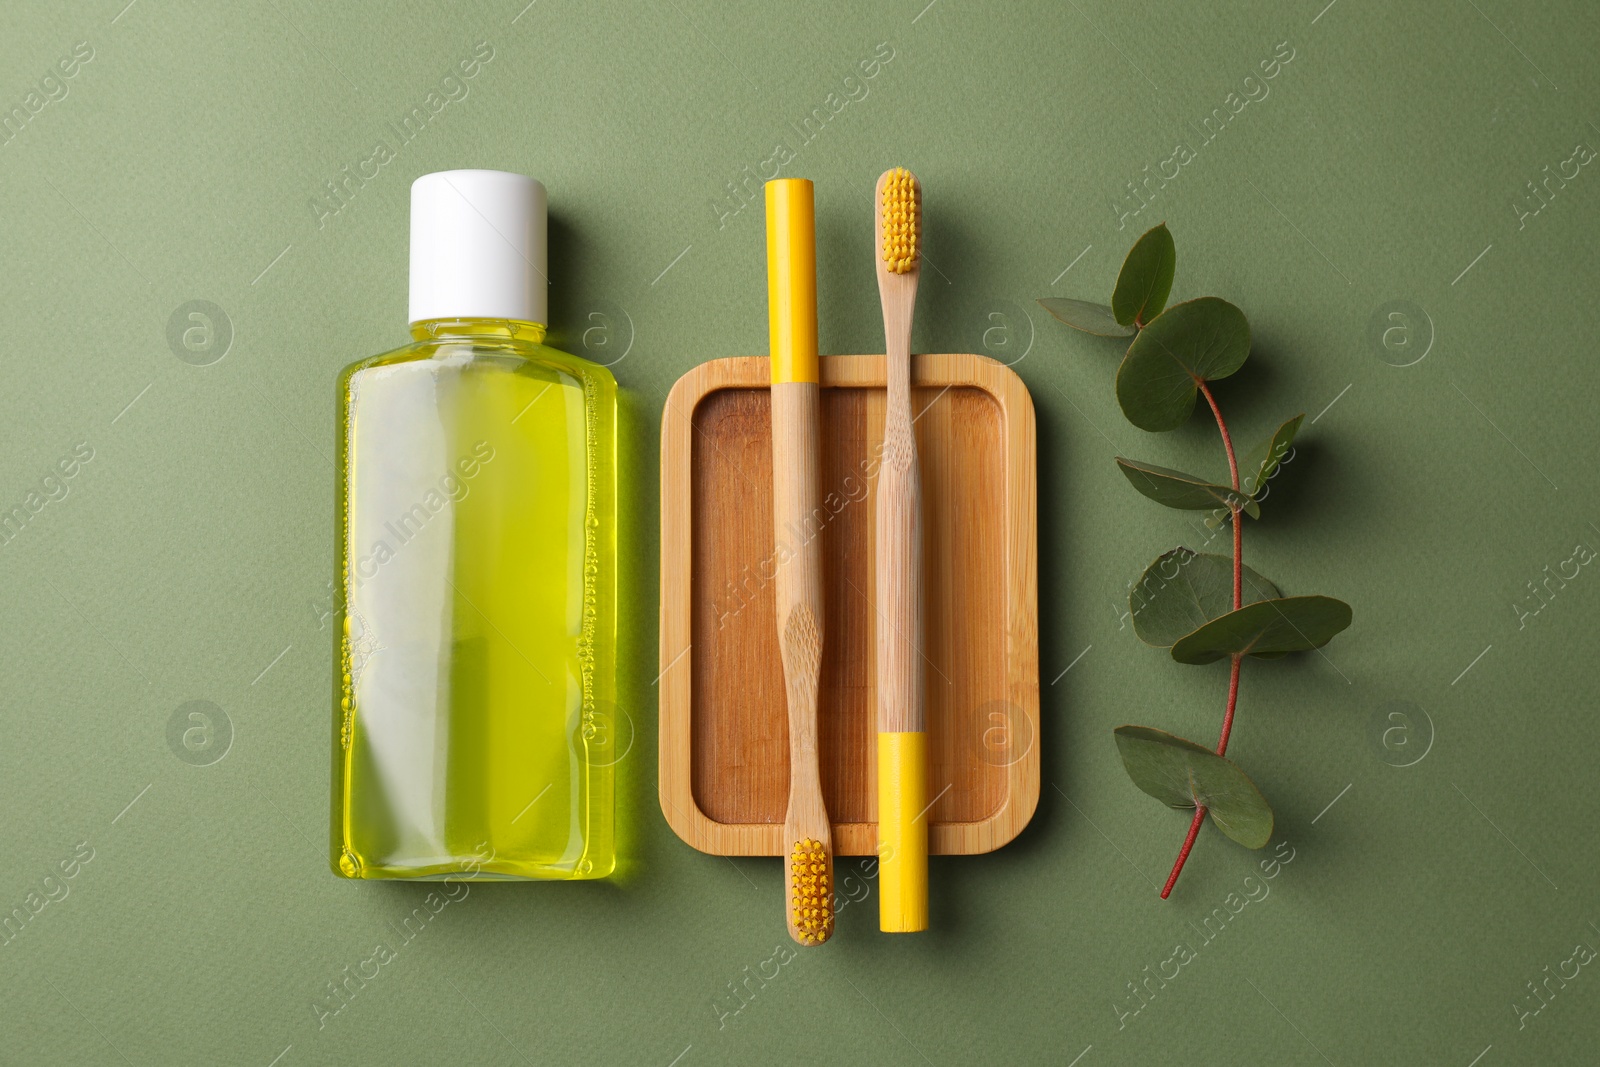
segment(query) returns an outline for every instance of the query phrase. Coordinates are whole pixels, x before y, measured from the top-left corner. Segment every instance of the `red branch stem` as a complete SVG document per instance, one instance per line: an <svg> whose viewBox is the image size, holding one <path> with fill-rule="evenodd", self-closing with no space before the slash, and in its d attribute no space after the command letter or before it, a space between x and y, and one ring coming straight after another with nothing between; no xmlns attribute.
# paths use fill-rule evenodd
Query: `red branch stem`
<svg viewBox="0 0 1600 1067"><path fill-rule="evenodd" d="M1228 461L1232 487L1236 494L1241 489L1236 455L1228 428L1216 400L1204 380L1197 380L1198 388L1210 407L1220 432ZM1242 607L1242 532L1241 509L1230 502L1231 521L1233 529L1232 588L1232 605L1235 612ZM1242 657L1236 654L1231 657L1231 668L1227 705L1216 751L1219 756L1225 755L1230 737L1236 710ZM1204 806L1198 805L1182 847L1160 896L1163 900L1168 897L1187 861L1207 812Z"/></svg>
<svg viewBox="0 0 1600 1067"><path fill-rule="evenodd" d="M1232 659L1228 698L1224 721L1220 732L1217 753L1220 757L1225 755L1232 728L1237 701L1239 684L1241 657L1235 654Z"/></svg>
<svg viewBox="0 0 1600 1067"><path fill-rule="evenodd" d="M1196 811L1176 862L1165 885L1160 893L1161 899L1167 899L1177 880L1193 846L1205 817L1207 809L1199 806Z"/></svg>

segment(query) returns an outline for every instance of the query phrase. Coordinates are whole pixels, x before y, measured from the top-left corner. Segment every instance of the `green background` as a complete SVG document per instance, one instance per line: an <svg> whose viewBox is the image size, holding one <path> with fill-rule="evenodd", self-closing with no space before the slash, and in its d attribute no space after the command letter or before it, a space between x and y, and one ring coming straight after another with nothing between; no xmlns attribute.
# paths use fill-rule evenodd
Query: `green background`
<svg viewBox="0 0 1600 1067"><path fill-rule="evenodd" d="M1176 2L772 4L711 2L207 5L102 0L8 8L0 41L0 105L14 107L81 41L94 54L0 151L0 317L6 329L0 511L61 488L1 549L0 910L21 906L82 842L94 855L0 953L0 1061L35 1064L640 1063L864 1062L1541 1064L1590 1062L1600 1029L1600 977L1571 960L1578 942L1597 948L1594 658L1600 579L1589 566L1538 601L1528 585L1600 540L1594 429L1598 175L1586 165L1535 214L1530 187L1600 137L1599 9L1585 3L1249 1L1215 12ZM917 938L880 936L868 881L829 948L799 956L741 1002L730 989L785 945L777 862L705 857L670 833L655 801L656 464L660 409L670 383L702 359L765 351L761 213L721 198L782 141L794 152L783 173L817 180L822 350L872 352L882 345L871 263L869 189L882 168L905 163L924 181L929 226L916 347L1013 361L1038 407L1043 781L1040 809L1022 838L994 855L933 863L933 930ZM611 362L628 395L624 706L637 732L620 774L629 869L609 884L475 886L319 1029L315 1004L426 896L425 886L342 883L326 870L333 378L340 366L405 340L408 183L419 173L459 166L522 170L550 188L552 309L562 346ZM1111 393L1118 347L1059 327L1033 301L1051 295L1104 299L1136 233L1166 219L1178 241L1176 299L1215 293L1243 306L1255 327L1253 359L1217 392L1244 446L1304 410L1303 442L1245 537L1246 559L1290 593L1329 593L1354 605L1355 625L1320 654L1247 666L1231 753L1274 803L1286 867L1136 1015L1128 984L1159 968L1261 860L1207 828L1172 901L1156 899L1186 822L1135 790L1117 763L1111 728L1141 721L1206 741L1220 723L1226 667L1184 668L1138 642L1123 616L1127 584L1159 552L1205 531L1135 494L1111 461L1116 453L1221 477L1221 454L1205 421L1157 438L1125 423ZM494 58L407 144L389 129L481 41ZM198 699L232 740L219 761L196 767L167 734L176 708ZM310 200L382 139L395 156L320 225ZM169 344L169 320L194 299L218 305L232 340ZM1127 183L1157 173L1181 141L1196 153L1136 216ZM790 125L848 90L852 98L805 144ZM1564 967L1571 977L1536 1015L1527 985ZM1375 343L1369 326L1390 301L1409 301L1396 333ZM1201 120L1264 86L1209 144ZM65 482L43 481L80 444L94 452ZM868 81L845 81L883 45L891 56ZM1259 81L1282 41L1294 58Z"/></svg>

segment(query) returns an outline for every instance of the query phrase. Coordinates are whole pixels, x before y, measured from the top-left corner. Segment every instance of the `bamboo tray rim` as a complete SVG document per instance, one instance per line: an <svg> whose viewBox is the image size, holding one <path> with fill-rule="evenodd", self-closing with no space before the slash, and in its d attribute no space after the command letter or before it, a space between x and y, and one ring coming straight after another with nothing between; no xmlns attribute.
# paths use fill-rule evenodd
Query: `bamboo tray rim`
<svg viewBox="0 0 1600 1067"><path fill-rule="evenodd" d="M661 578L659 674L659 799L668 824L681 839L698 850L717 855L781 855L783 823L732 823L715 821L702 810L693 793L693 515L693 436L698 405L720 390L769 388L771 364L766 356L735 356L704 361L681 376L670 391L663 410L661 434ZM1032 400L1024 383L1009 367L990 358L968 353L914 354L911 371L914 387L977 388L987 393L1000 409L1001 438L1005 445L1006 669L1008 699L1021 711L1032 734L1027 753L1006 768L1004 802L980 821L930 821L930 853L951 855L987 853L1013 840L1030 821L1040 799L1035 426ZM821 356L819 378L823 388L884 388L886 356L879 354ZM874 855L878 844L876 822L834 822L837 855Z"/></svg>

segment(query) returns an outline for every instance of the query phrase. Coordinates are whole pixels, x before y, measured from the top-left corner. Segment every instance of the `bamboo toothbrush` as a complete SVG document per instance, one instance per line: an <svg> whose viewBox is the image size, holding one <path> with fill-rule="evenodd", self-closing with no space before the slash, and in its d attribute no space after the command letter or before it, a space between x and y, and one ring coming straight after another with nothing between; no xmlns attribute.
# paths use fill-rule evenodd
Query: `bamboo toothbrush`
<svg viewBox="0 0 1600 1067"><path fill-rule="evenodd" d="M878 810L880 929L885 932L913 932L927 929L927 755L923 673L920 665L924 619L921 561L920 480L910 396L910 339L919 274L921 231L921 187L910 171L897 167L885 172L878 181L875 200L876 265L886 339L887 406L883 450L877 484L875 534L877 574Z"/></svg>
<svg viewBox="0 0 1600 1067"><path fill-rule="evenodd" d="M790 786L784 832L786 913L789 933L802 946L818 945L828 940L834 928L831 828L822 796L818 758L818 694L823 634L821 535L814 525L819 509L820 402L817 339L814 213L814 189L809 179L779 179L765 185L770 342L772 367L771 401L776 575L777 627L786 684L790 750Z"/></svg>

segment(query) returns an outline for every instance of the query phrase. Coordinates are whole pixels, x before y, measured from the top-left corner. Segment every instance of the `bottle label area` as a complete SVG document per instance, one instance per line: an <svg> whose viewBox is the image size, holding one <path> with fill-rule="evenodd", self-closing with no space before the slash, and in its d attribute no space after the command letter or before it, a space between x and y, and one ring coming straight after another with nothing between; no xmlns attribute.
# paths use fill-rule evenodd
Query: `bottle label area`
<svg viewBox="0 0 1600 1067"><path fill-rule="evenodd" d="M340 822L337 867L352 877L459 877L469 861L476 877L587 877L610 870L611 731L597 729L597 635L614 611L602 577L614 569L601 558L601 531L595 407L581 377L551 369L530 373L523 361L435 358L362 368L349 376L341 489L343 558L336 810Z"/></svg>

